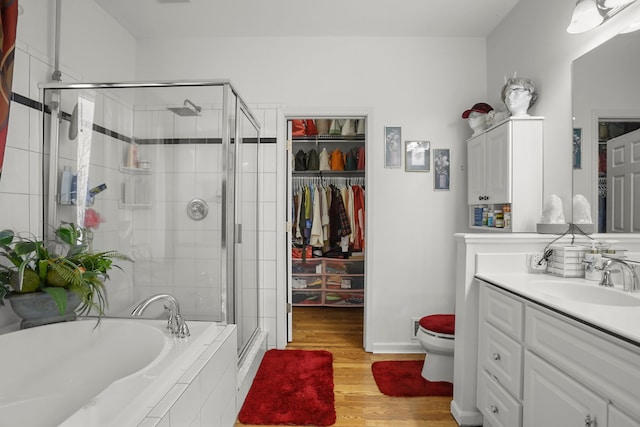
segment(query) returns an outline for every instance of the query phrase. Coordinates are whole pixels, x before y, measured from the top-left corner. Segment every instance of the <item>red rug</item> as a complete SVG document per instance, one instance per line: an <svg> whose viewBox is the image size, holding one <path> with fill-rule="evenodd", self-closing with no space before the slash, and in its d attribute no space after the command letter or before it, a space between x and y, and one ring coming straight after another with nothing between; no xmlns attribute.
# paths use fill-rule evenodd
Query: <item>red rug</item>
<svg viewBox="0 0 640 427"><path fill-rule="evenodd" d="M334 403L333 360L332 353L325 351L291 350L273 350L266 352L238 417L239 421L244 424L273 425L305 425L328 426L335 423L336 415Z"/></svg>
<svg viewBox="0 0 640 427"><path fill-rule="evenodd" d="M419 360L410 360L408 361L380 361L372 363L372 370L374 378L379 389L385 395L399 397L432 396L453 396L453 384L449 382L432 382L425 379L421 376L423 361Z"/></svg>

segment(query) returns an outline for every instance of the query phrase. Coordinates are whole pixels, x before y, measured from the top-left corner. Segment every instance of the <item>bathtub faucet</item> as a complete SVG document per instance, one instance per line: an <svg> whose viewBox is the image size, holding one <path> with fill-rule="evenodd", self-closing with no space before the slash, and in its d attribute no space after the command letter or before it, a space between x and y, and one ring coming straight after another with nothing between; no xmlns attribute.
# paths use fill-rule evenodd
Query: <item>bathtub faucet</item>
<svg viewBox="0 0 640 427"><path fill-rule="evenodd" d="M168 302L170 306L164 305L164 308L169 311L169 316L167 324L167 328L174 334L181 338L188 337L190 334L189 329L185 321L180 312L179 304L176 298L169 294L158 294L147 298L135 307L131 314L134 316L141 316L148 306L155 301L164 300Z"/></svg>

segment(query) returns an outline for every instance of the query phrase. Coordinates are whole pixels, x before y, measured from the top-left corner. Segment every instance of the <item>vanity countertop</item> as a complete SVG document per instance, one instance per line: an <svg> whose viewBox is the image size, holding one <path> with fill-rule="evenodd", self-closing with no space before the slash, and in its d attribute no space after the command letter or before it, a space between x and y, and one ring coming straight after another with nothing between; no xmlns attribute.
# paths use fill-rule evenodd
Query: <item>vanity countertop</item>
<svg viewBox="0 0 640 427"><path fill-rule="evenodd" d="M512 274L488 273L478 273L476 277L527 299L545 306L591 325L637 346L640 352L640 293L632 293L624 292L621 287L607 288L599 286L598 282L586 280L582 278L564 278L547 274L516 273Z"/></svg>

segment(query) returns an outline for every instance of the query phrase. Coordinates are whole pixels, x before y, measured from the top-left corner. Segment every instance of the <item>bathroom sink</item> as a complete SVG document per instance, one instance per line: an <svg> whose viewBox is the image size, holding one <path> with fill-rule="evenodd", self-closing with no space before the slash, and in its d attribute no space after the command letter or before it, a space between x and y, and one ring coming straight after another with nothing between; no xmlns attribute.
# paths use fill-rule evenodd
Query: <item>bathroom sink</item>
<svg viewBox="0 0 640 427"><path fill-rule="evenodd" d="M530 283L536 290L548 296L564 298L578 302L591 304L615 306L640 306L640 298L634 296L615 289L601 287L596 284L591 285L572 282L558 281L538 281Z"/></svg>

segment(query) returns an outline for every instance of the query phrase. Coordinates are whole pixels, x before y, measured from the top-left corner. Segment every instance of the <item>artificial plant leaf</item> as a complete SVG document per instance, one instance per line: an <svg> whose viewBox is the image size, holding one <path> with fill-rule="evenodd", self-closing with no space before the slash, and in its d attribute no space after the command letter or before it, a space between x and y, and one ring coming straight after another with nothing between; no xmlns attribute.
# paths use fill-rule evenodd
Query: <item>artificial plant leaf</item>
<svg viewBox="0 0 640 427"><path fill-rule="evenodd" d="M36 251L37 247L36 243L32 241L22 241L24 242L19 242L15 244L14 249L15 253L20 256L31 253Z"/></svg>
<svg viewBox="0 0 640 427"><path fill-rule="evenodd" d="M63 242L68 244L72 246L76 244L75 234L76 236L76 234L72 228L62 227L61 227L56 230L56 233L58 236Z"/></svg>
<svg viewBox="0 0 640 427"><path fill-rule="evenodd" d="M8 245L13 241L14 235L13 231L8 229L7 229L0 231L0 244L3 245Z"/></svg>
<svg viewBox="0 0 640 427"><path fill-rule="evenodd" d="M58 308L58 310L61 315L65 313L67 306L67 295L65 290L61 288L51 287L44 287L43 290L49 294L56 304Z"/></svg>

